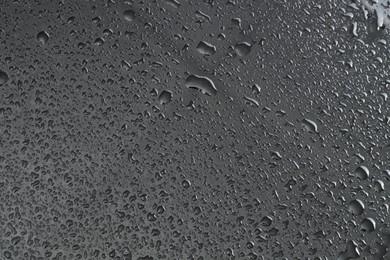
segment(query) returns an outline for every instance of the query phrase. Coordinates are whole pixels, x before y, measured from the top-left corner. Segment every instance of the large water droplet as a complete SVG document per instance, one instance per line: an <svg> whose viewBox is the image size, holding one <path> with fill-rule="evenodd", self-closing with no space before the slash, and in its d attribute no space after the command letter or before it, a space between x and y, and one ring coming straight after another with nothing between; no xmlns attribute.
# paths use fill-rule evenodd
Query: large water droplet
<svg viewBox="0 0 390 260"><path fill-rule="evenodd" d="M8 74L5 72L1 70L0 71L0 85L4 85L9 79Z"/></svg>
<svg viewBox="0 0 390 260"><path fill-rule="evenodd" d="M234 49L238 55L242 57L248 55L250 53L251 49L251 47L252 45L246 42L240 42L242 43L237 43L234 47Z"/></svg>
<svg viewBox="0 0 390 260"><path fill-rule="evenodd" d="M49 39L49 35L46 31L42 31L37 34L37 39L40 43L45 44L46 44Z"/></svg>
<svg viewBox="0 0 390 260"><path fill-rule="evenodd" d="M355 176L360 179L363 180L367 179L369 176L369 171L367 167L363 166L359 166L355 171Z"/></svg>
<svg viewBox="0 0 390 260"><path fill-rule="evenodd" d="M352 200L349 204L349 211L353 213L355 215L359 215L363 213L365 207L362 201L358 199L354 199L356 200Z"/></svg>
<svg viewBox="0 0 390 260"><path fill-rule="evenodd" d="M135 18L135 14L133 10L127 10L123 12L123 16L126 21L132 22Z"/></svg>
<svg viewBox="0 0 390 260"><path fill-rule="evenodd" d="M204 55L211 55L215 53L216 51L216 47L208 42L202 41L198 43L197 47L196 47L198 52Z"/></svg>
<svg viewBox="0 0 390 260"><path fill-rule="evenodd" d="M185 82L185 86L189 88L194 88L202 91L202 93L212 95L216 95L217 91L217 90L212 80L206 77L195 75L191 75L189 76L188 76Z"/></svg>
<svg viewBox="0 0 390 260"><path fill-rule="evenodd" d="M376 222L371 218L368 218L364 219L361 223L361 230L367 232L371 232L375 230L376 228Z"/></svg>

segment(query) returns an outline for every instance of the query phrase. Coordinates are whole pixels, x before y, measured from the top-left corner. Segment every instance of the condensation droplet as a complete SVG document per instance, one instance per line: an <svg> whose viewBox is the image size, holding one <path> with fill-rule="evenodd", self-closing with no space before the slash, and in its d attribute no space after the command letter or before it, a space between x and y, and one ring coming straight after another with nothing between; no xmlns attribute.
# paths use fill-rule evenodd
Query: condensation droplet
<svg viewBox="0 0 390 260"><path fill-rule="evenodd" d="M45 44L48 42L49 38L49 34L45 31L42 31L37 34L37 39L40 43Z"/></svg>
<svg viewBox="0 0 390 260"><path fill-rule="evenodd" d="M234 47L234 49L238 55L242 57L248 55L250 53L252 45L246 42L240 42L242 43L237 43Z"/></svg>
<svg viewBox="0 0 390 260"><path fill-rule="evenodd" d="M197 47L196 47L198 52L204 55L211 55L215 53L216 51L216 47L208 42L202 41L198 43Z"/></svg>
<svg viewBox="0 0 390 260"><path fill-rule="evenodd" d="M170 103L172 99L172 92L165 90L164 91L163 90L159 96L159 103L163 105Z"/></svg>
<svg viewBox="0 0 390 260"><path fill-rule="evenodd" d="M369 171L367 167L363 166L358 166L360 167L356 168L355 172L355 176L360 179L363 180L367 179L369 176Z"/></svg>
<svg viewBox="0 0 390 260"><path fill-rule="evenodd" d="M123 12L123 16L126 21L130 22L134 21L135 17L135 14L133 10L127 10Z"/></svg>
<svg viewBox="0 0 390 260"><path fill-rule="evenodd" d="M188 76L185 82L185 86L189 88L194 88L202 91L202 93L212 95L216 95L217 91L217 89L214 84L212 80L206 77L194 75L189 75L191 76Z"/></svg>
<svg viewBox="0 0 390 260"><path fill-rule="evenodd" d="M0 71L0 85L4 85L9 79L9 77L7 73L1 70Z"/></svg>

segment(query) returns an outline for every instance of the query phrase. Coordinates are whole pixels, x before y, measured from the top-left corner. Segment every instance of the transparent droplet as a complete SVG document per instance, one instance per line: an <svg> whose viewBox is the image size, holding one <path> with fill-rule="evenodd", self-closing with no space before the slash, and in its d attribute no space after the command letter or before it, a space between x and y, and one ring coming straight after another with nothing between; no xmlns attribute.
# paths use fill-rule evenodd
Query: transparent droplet
<svg viewBox="0 0 390 260"><path fill-rule="evenodd" d="M198 52L204 55L211 55L215 53L216 51L216 47L208 42L202 41L198 43L197 47L196 47Z"/></svg>
<svg viewBox="0 0 390 260"><path fill-rule="evenodd" d="M210 95L216 95L217 91L217 90L212 80L207 77L200 76L196 75L191 75L186 79L185 83L186 87L190 88L194 88L202 91L202 93Z"/></svg>
<svg viewBox="0 0 390 260"><path fill-rule="evenodd" d="M98 39L95 39L94 44L98 46L100 46L104 44L104 39L100 38L96 38Z"/></svg>
<svg viewBox="0 0 390 260"><path fill-rule="evenodd" d="M376 228L376 222L371 218L368 218L364 219L361 223L361 230L365 232L371 232L375 230Z"/></svg>
<svg viewBox="0 0 390 260"><path fill-rule="evenodd" d="M313 121L309 119L304 119L302 123L305 128L307 131L316 133L318 132L318 128L317 124Z"/></svg>
<svg viewBox="0 0 390 260"><path fill-rule="evenodd" d="M37 40L42 44L46 44L49 39L49 35L46 31L42 31L38 33L37 36Z"/></svg>
<svg viewBox="0 0 390 260"><path fill-rule="evenodd" d="M159 103L163 105L170 103L172 99L172 92L165 90L164 91L163 90L159 96Z"/></svg>
<svg viewBox="0 0 390 260"><path fill-rule="evenodd" d="M356 168L355 172L355 176L361 180L364 180L368 178L369 176L369 171L367 167L363 166L358 166L360 167Z"/></svg>
<svg viewBox="0 0 390 260"><path fill-rule="evenodd" d="M238 55L242 57L248 55L250 53L252 45L246 42L240 42L242 43L237 43L234 47L234 49Z"/></svg>
<svg viewBox="0 0 390 260"><path fill-rule="evenodd" d="M125 20L130 22L134 21L135 17L135 14L133 10L127 10L123 12L123 16Z"/></svg>
<svg viewBox="0 0 390 260"><path fill-rule="evenodd" d="M1 70L0 71L0 85L4 85L9 79L9 77L7 73Z"/></svg>
<svg viewBox="0 0 390 260"><path fill-rule="evenodd" d="M381 180L376 180L373 185L375 190L378 192L384 191L385 187L384 186L384 182Z"/></svg>
<svg viewBox="0 0 390 260"><path fill-rule="evenodd" d="M365 207L362 201L358 199L354 199L356 200L352 200L349 204L349 211L353 213L355 215L361 215L363 212Z"/></svg>

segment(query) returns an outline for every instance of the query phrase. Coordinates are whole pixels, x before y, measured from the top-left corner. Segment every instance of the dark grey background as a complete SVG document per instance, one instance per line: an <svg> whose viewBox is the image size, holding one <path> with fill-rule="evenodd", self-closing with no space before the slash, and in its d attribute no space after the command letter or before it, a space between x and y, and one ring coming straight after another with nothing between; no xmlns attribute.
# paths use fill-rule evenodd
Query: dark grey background
<svg viewBox="0 0 390 260"><path fill-rule="evenodd" d="M57 1L1 0L0 8L0 259L342 259L390 259L389 196L390 167L389 162L389 36L386 26L371 9L380 7L369 2L325 0L313 1L227 0Z"/></svg>

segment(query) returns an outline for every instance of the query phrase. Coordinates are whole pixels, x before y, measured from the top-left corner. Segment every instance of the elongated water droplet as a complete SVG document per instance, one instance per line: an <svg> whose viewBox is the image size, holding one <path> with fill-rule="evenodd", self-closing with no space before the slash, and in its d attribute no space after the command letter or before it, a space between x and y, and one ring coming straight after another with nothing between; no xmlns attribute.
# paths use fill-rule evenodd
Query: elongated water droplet
<svg viewBox="0 0 390 260"><path fill-rule="evenodd" d="M185 86L189 88L194 88L202 91L202 93L212 95L216 95L217 91L217 89L214 84L212 80L206 77L195 75L192 75L188 76L185 82Z"/></svg>
<svg viewBox="0 0 390 260"><path fill-rule="evenodd" d="M302 123L306 130L310 132L314 132L316 133L318 132L318 128L316 123L313 121L309 119L304 119Z"/></svg>
<svg viewBox="0 0 390 260"><path fill-rule="evenodd" d="M215 53L216 51L216 47L208 42L202 41L196 46L198 52L204 55L211 55Z"/></svg>

